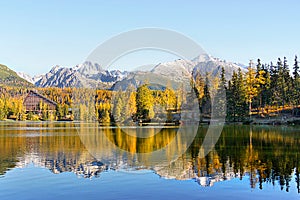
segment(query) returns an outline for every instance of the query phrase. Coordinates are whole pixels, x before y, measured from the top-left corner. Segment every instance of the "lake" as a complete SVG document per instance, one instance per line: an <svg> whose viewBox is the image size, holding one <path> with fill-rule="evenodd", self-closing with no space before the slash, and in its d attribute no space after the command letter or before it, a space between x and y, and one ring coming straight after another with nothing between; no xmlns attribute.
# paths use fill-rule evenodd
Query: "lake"
<svg viewBox="0 0 300 200"><path fill-rule="evenodd" d="M203 145L209 126L161 127L101 127L94 123L60 122L0 122L0 199L147 199L282 199L300 199L300 127L276 126L242 126L226 125L219 137L209 139L217 142L208 152Z"/></svg>

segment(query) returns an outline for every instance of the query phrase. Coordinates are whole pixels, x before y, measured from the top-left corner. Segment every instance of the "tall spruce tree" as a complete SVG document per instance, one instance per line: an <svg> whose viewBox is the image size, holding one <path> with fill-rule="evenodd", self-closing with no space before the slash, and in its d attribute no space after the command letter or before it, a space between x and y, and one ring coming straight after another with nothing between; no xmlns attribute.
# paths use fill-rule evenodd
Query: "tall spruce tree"
<svg viewBox="0 0 300 200"><path fill-rule="evenodd" d="M227 97L227 118L231 121L236 121L236 109L237 91L237 74L234 70L233 73L231 80L228 82Z"/></svg>
<svg viewBox="0 0 300 200"><path fill-rule="evenodd" d="M261 95L262 99L262 105L261 105L264 110L267 104L268 106L271 102L271 98L272 94L270 91L271 83L271 77L268 65L267 64L263 64L262 67L263 72L264 70L264 77L265 83L262 87Z"/></svg>
<svg viewBox="0 0 300 200"><path fill-rule="evenodd" d="M299 64L297 58L297 56L295 56L293 68L293 82L292 80L293 84L293 104L298 106L300 103L300 81L299 68ZM296 114L298 114L297 112Z"/></svg>
<svg viewBox="0 0 300 200"><path fill-rule="evenodd" d="M299 64L297 59L297 55L295 55L294 64L293 69L294 71L293 72L294 80L299 79Z"/></svg>
<svg viewBox="0 0 300 200"><path fill-rule="evenodd" d="M208 73L208 71L205 76L204 94L203 96L202 105L201 104L203 114L209 115L211 112L211 97L209 87L210 83L209 79L210 81L210 77Z"/></svg>
<svg viewBox="0 0 300 200"><path fill-rule="evenodd" d="M260 59L257 60L256 71L256 79L260 81L258 81L258 94L257 103L257 107L262 108L262 94L264 82L259 80L263 80L264 80L264 76L265 72L266 71L262 70L262 66L261 61Z"/></svg>
<svg viewBox="0 0 300 200"><path fill-rule="evenodd" d="M286 90L285 86L286 88L285 78L285 74L283 66L283 64L280 58L279 57L277 62L278 78L278 87L279 93L278 100L280 101L280 105L284 107L286 98Z"/></svg>
<svg viewBox="0 0 300 200"><path fill-rule="evenodd" d="M227 116L229 120L236 121L244 121L248 113L247 105L245 97L245 93L244 80L243 74L240 68L239 68L237 74L234 70L232 77L232 78L229 82L227 91L227 106L228 104L227 110L228 114Z"/></svg>
<svg viewBox="0 0 300 200"><path fill-rule="evenodd" d="M226 83L227 85L227 82L225 76L226 75L224 67L221 68L220 81L220 86L226 90L227 88Z"/></svg>
<svg viewBox="0 0 300 200"><path fill-rule="evenodd" d="M224 67L221 68L220 77L220 83L218 86L218 88L213 100L213 103L212 103L215 116L213 117L216 117L221 118L226 117L226 112L227 100L226 95L227 97L227 84L225 76L225 72L226 74Z"/></svg>
<svg viewBox="0 0 300 200"><path fill-rule="evenodd" d="M289 67L288 62L286 57L284 57L283 67L284 83L285 83L284 88L285 97L284 102L286 102L286 104L288 104L292 103L293 90L292 77L290 75Z"/></svg>
<svg viewBox="0 0 300 200"><path fill-rule="evenodd" d="M238 116L238 120L241 121L245 120L245 118L249 115L247 107L246 97L244 81L244 76L242 71L239 67L238 71L237 88L238 99L237 102L237 111L236 111Z"/></svg>

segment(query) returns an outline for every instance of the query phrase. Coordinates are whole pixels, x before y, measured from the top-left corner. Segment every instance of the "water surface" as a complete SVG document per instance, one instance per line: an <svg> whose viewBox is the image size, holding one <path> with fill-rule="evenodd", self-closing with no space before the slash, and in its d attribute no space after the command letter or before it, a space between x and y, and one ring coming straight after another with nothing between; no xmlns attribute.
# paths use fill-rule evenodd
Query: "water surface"
<svg viewBox="0 0 300 200"><path fill-rule="evenodd" d="M136 130L131 127L98 127L93 124L86 124L47 122L23 122L17 123L0 122L0 199L81 199L198 199L204 198L215 199L299 199L300 195L299 177L300 157L300 127L268 126L225 126L217 143L210 153L204 157L201 145L206 134L207 127L203 126L197 127L197 136L189 143L189 134L195 127L185 129L185 135L178 137L178 127L142 127L138 130L145 135L138 138L129 133ZM172 142L176 145L176 149L167 148Z"/></svg>

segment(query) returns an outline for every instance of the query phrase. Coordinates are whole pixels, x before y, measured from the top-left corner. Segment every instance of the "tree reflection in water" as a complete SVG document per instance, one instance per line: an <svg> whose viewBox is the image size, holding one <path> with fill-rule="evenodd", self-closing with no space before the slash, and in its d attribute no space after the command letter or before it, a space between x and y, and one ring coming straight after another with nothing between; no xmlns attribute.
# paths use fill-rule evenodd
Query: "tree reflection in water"
<svg viewBox="0 0 300 200"><path fill-rule="evenodd" d="M225 126L221 135L215 147L204 159L199 156L203 151L201 146L207 130L207 126L199 126L197 135L185 153L178 156L178 152L187 148L183 137L176 139L177 153L169 149L164 152L165 160L155 164L147 162L150 158L148 153L154 152L168 145L177 135L177 127L163 129L158 135L154 128L148 127L149 137L138 138L131 135L122 133L122 130L116 127L105 127L93 129L84 136L78 136L77 130L72 123L22 123L0 123L0 175L4 176L7 171L17 167L23 167L30 163L47 168L54 173L69 172L88 178L100 176L102 171L113 169L115 170L126 169L136 170L141 169L150 169L163 178L182 180L193 179L203 186L211 186L216 182L237 178L242 179L249 178L251 188L263 189L263 183L277 185L288 192L292 181L296 182L297 191L300 192L300 177L299 173L300 163L300 136L298 127L248 126ZM101 152L100 160L96 160L86 147L87 145L97 148L97 152Z"/></svg>

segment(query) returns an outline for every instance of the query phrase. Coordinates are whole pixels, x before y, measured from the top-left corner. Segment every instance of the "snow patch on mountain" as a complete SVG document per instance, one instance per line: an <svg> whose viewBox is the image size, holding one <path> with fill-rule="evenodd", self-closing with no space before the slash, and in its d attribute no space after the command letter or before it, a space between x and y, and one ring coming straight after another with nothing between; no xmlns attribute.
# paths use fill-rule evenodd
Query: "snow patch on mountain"
<svg viewBox="0 0 300 200"><path fill-rule="evenodd" d="M54 66L49 72L44 75L42 75L40 79L34 84L39 87L77 87L96 88L100 86L109 87L114 83L124 78L128 73L126 72L122 72L118 70L111 70L113 71L104 70L98 63L94 63L87 61L83 63L70 68L66 67Z"/></svg>

